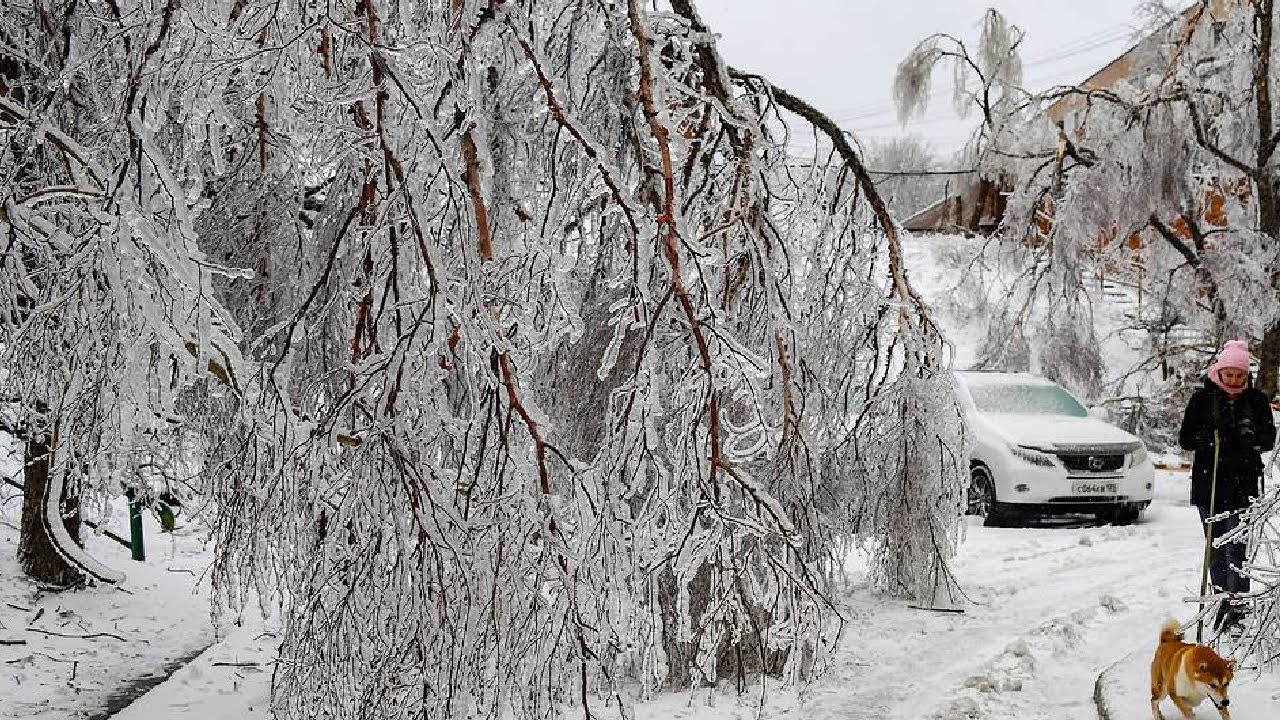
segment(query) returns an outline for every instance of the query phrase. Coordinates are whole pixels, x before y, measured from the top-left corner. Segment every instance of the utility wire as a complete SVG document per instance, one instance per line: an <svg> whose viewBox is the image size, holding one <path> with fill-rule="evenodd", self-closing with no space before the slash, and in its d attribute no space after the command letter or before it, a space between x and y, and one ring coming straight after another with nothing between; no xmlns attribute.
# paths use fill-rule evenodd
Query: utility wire
<svg viewBox="0 0 1280 720"><path fill-rule="evenodd" d="M1024 69L1041 65L1088 51L1131 36L1133 27L1127 23L1120 23L1079 37L1061 45L1050 48L1040 55L1026 60L1023 65ZM855 116L870 111L878 111L892 106L892 101L881 101L858 106L854 106L841 109L837 108L835 112L845 112Z"/></svg>
<svg viewBox="0 0 1280 720"><path fill-rule="evenodd" d="M976 173L977 169L957 169L955 170L931 170L907 171L868 170L868 174L890 177L900 176L905 177L951 176L958 175L967 175Z"/></svg>
<svg viewBox="0 0 1280 720"><path fill-rule="evenodd" d="M1088 35L1054 49L1047 53L1023 63L1023 70L1068 59L1133 37L1131 27L1125 23L1109 29ZM896 112L896 105L894 101L883 101L850 108L848 114L832 118L838 123L846 123L859 120L873 119ZM1092 63L1084 65L1076 65L1069 68L1047 68L1043 71L1031 74L1023 85L1036 84L1030 78L1055 78L1096 67ZM927 100L932 100L934 94L931 90Z"/></svg>
<svg viewBox="0 0 1280 720"><path fill-rule="evenodd" d="M926 170L877 170L871 169L867 170L868 174L886 177L921 177L971 175L977 172L976 168L962 169ZM814 165L812 158L792 155L790 159L795 165Z"/></svg>

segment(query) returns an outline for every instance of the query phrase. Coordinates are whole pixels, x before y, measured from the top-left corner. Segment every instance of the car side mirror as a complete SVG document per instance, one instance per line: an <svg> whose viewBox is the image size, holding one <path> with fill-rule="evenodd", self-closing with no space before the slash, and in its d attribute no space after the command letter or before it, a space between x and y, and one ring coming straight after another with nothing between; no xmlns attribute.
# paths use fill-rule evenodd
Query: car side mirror
<svg viewBox="0 0 1280 720"><path fill-rule="evenodd" d="M1110 422L1110 413L1104 406L1089 406L1088 411L1089 415L1105 422Z"/></svg>

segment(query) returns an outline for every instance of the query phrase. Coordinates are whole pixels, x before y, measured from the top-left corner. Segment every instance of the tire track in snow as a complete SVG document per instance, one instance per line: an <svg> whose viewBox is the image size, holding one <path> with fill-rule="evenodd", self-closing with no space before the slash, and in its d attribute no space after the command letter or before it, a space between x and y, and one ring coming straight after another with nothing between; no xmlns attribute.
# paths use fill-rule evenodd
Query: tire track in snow
<svg viewBox="0 0 1280 720"><path fill-rule="evenodd" d="M1077 718L1094 713L1092 691L1097 672L1123 655L1153 646L1159 622L1171 614L1185 619L1189 612L1181 599L1190 593L1198 552L1198 526L1193 510L1166 506L1151 522L1138 526L1129 538L1116 538L1119 529L1101 529L1102 542L1094 543L1108 558L1089 552L1072 553L1071 565L1083 559L1087 564L1055 574L1049 586L1061 588L1059 612L1009 646L1005 653L993 659L989 667L995 676L979 686L960 689L934 715L946 718ZM1010 655L1024 659L1021 667L1009 674ZM1021 680L1015 692L1000 688L1010 678ZM1083 574L1093 575L1086 583L1080 579Z"/></svg>
<svg viewBox="0 0 1280 720"><path fill-rule="evenodd" d="M973 528L955 567L962 584L983 605L971 606L964 616L940 615L898 607L878 607L873 599L850 604L851 626L830 675L808 693L805 717L878 718L965 718L1078 717L1092 714L1091 693L1096 670L1138 644L1145 647L1168 607L1179 605L1183 590L1176 585L1185 573L1170 574L1170 569L1193 564L1197 548L1194 510L1163 505L1146 522L1130 527L1055 528L1050 531Z"/></svg>

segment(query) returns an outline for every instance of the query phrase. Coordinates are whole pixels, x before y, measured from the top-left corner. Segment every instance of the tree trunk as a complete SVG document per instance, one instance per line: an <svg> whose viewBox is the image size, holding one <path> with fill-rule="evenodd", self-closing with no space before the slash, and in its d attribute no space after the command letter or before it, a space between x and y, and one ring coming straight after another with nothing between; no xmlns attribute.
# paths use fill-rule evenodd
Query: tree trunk
<svg viewBox="0 0 1280 720"><path fill-rule="evenodd" d="M685 610L689 618L688 622L694 630L694 637L688 641L679 639L679 630L681 623L681 609L678 604L680 591L679 582L669 566L662 569L658 577L658 600L663 621L662 634L663 649L666 656L667 674L663 688L674 691L689 689L694 681L694 664L696 656L701 617L710 601L711 567L703 563L689 583L689 593L688 606Z"/></svg>
<svg viewBox="0 0 1280 720"><path fill-rule="evenodd" d="M1259 376L1257 380L1257 387L1272 401L1276 398L1278 381L1277 375L1280 370L1280 323L1269 328L1264 335L1258 350L1259 360Z"/></svg>
<svg viewBox="0 0 1280 720"><path fill-rule="evenodd" d="M1266 331L1258 348L1259 364L1259 372L1256 381L1258 388L1270 399L1274 399L1277 393L1278 373L1280 373L1280 323L1274 323ZM1268 182L1255 184L1258 190L1259 220L1259 228L1273 243L1280 242L1280 197ZM1280 277L1272 277L1273 289L1280 293Z"/></svg>
<svg viewBox="0 0 1280 720"><path fill-rule="evenodd" d="M691 640L683 641L678 636L681 619L678 603L681 588L675 575L668 566L658 574L658 601L663 622L662 643L667 662L667 673L663 687L671 692L705 686L695 671L700 642L706 630L704 617L712 601L712 574L717 571L711 563L704 562L687 582L688 602L686 611L693 634ZM742 628L737 640L726 635L716 649L716 680L735 679L739 694L743 693L750 678L763 674L778 677L789 658L789 650L763 647L760 633L772 624L770 613L765 607L756 605L747 609L751 616L748 628ZM807 676L811 664L806 662L801 676Z"/></svg>
<svg viewBox="0 0 1280 720"><path fill-rule="evenodd" d="M1271 169L1273 156L1276 150L1271 86L1273 81L1271 70L1273 47L1273 26L1274 2L1270 0L1260 0L1254 3L1254 26L1257 30L1256 67L1254 78L1254 98L1258 127L1258 150L1254 165L1258 174L1254 184L1257 191L1259 211L1259 229L1273 242L1280 242L1280 199ZM1271 325L1265 332L1259 351L1260 368L1257 384L1270 400L1275 398L1280 367L1280 322ZM1273 290L1280 292L1280 277L1272 276Z"/></svg>
<svg viewBox="0 0 1280 720"><path fill-rule="evenodd" d="M24 496L17 558L24 573L40 582L63 587L78 585L84 582L83 574L65 560L55 547L46 530L44 520L44 504L52 461L52 455L48 435L39 435L34 433L24 447ZM64 525L73 539L80 540L79 497L70 497L64 488L61 506Z"/></svg>

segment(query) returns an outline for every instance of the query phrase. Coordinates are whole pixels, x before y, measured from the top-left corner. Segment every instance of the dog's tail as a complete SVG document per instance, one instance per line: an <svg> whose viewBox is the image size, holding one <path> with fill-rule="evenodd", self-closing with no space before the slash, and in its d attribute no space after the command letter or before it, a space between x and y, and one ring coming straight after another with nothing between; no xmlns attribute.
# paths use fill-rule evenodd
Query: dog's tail
<svg viewBox="0 0 1280 720"><path fill-rule="evenodd" d="M1183 635L1180 629L1180 624L1176 619L1170 618L1162 624L1159 640L1160 643L1178 642L1183 639Z"/></svg>

